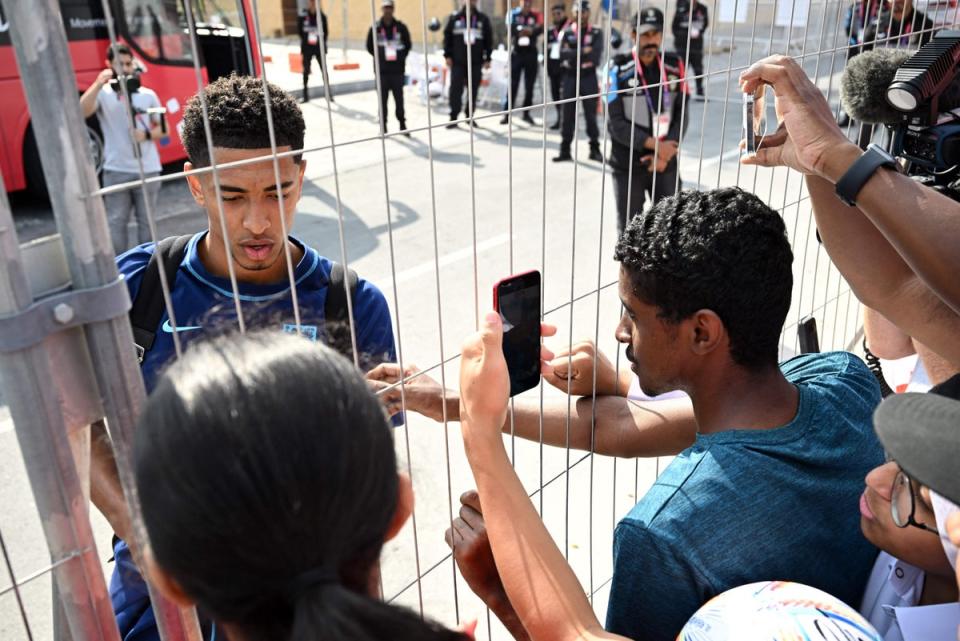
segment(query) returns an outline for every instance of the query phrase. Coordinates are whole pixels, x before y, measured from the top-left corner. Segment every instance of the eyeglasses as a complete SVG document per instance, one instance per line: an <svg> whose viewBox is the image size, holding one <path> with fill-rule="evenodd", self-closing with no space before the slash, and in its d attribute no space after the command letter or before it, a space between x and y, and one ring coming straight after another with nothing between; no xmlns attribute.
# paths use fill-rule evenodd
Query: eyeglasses
<svg viewBox="0 0 960 641"><path fill-rule="evenodd" d="M891 513L894 524L901 529L911 526L939 535L938 530L915 520L916 504L916 493L918 489L915 483L901 469L894 480L891 496Z"/></svg>

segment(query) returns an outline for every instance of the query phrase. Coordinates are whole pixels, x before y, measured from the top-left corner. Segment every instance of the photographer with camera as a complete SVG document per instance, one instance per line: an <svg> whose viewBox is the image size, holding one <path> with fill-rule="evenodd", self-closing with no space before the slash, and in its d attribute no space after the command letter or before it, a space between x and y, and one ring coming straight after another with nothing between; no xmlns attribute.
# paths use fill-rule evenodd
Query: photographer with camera
<svg viewBox="0 0 960 641"><path fill-rule="evenodd" d="M900 173L894 158L873 144L865 153L847 138L835 122L830 105L797 62L786 56L771 56L756 63L741 75L741 89L747 94L768 83L776 92L776 110L781 123L776 133L766 136L757 152L743 157L743 164L790 167L805 174L817 226L827 252L860 300L956 366L960 365L960 280L956 275L960 265L960 203Z"/></svg>
<svg viewBox="0 0 960 641"><path fill-rule="evenodd" d="M140 158L145 178L158 176L162 168L155 141L165 136L161 105L156 93L140 84L140 70L128 46L120 43L109 46L107 52L106 67L79 99L85 119L97 114L104 142L103 187L140 180ZM151 184L105 195L104 201L114 250L118 255L134 244L128 242L127 231L131 210L135 212L137 227L137 245L151 241L147 217L148 203L155 212L160 183ZM131 121L136 140L130 139ZM126 84L126 97L120 85L121 81Z"/></svg>

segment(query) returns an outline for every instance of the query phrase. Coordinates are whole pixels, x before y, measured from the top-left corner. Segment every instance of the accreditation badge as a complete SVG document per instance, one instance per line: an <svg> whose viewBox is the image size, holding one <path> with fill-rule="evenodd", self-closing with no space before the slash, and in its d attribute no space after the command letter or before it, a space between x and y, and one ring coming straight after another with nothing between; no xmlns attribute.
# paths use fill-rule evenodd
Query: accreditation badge
<svg viewBox="0 0 960 641"><path fill-rule="evenodd" d="M667 135L670 127L670 118L669 114L658 114L653 120L653 135L655 138L662 139Z"/></svg>
<svg viewBox="0 0 960 641"><path fill-rule="evenodd" d="M385 56L385 60L389 62L395 62L398 58L398 52L397 45L392 41L386 41L384 48Z"/></svg>
<svg viewBox="0 0 960 641"><path fill-rule="evenodd" d="M559 60L561 56L560 57L561 44L559 40L551 44L549 54L549 58L552 60Z"/></svg>
<svg viewBox="0 0 960 641"><path fill-rule="evenodd" d="M517 45L520 47L528 47L530 44L530 38L527 36L520 36L517 41Z"/></svg>
<svg viewBox="0 0 960 641"><path fill-rule="evenodd" d="M315 27L311 27L307 29L307 41L308 45L312 46L316 46L319 42L318 33Z"/></svg>

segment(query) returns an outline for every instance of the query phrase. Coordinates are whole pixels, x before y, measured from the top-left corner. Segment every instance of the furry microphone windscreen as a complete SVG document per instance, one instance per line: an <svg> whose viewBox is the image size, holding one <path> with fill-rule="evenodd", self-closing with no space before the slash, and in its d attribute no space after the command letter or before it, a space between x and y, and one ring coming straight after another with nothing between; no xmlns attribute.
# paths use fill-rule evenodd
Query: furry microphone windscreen
<svg viewBox="0 0 960 641"><path fill-rule="evenodd" d="M848 62L841 81L840 90L841 103L845 112L854 120L871 124L892 124L902 120L903 113L893 108L886 100L886 92L898 68L911 56L912 52L891 48L879 48L857 55Z"/></svg>

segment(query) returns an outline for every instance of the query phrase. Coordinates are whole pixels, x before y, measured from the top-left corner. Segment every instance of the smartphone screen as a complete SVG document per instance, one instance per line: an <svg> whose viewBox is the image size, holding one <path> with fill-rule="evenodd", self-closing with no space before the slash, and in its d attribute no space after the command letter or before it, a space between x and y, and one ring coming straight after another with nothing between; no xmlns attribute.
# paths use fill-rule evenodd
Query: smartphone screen
<svg viewBox="0 0 960 641"><path fill-rule="evenodd" d="M501 280L494 288L494 307L500 314L504 329L503 349L510 377L510 395L513 396L537 386L540 378L540 361L541 279L539 271L530 271Z"/></svg>
<svg viewBox="0 0 960 641"><path fill-rule="evenodd" d="M743 96L743 137L745 144L743 151L744 155L754 154L756 151L755 128L754 123L754 95L745 93Z"/></svg>

